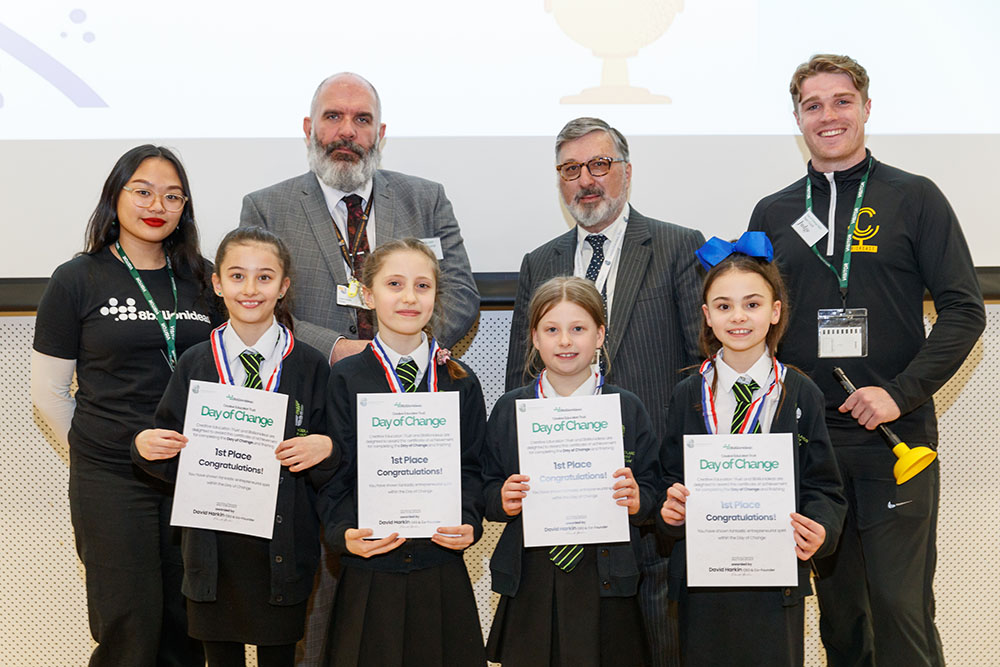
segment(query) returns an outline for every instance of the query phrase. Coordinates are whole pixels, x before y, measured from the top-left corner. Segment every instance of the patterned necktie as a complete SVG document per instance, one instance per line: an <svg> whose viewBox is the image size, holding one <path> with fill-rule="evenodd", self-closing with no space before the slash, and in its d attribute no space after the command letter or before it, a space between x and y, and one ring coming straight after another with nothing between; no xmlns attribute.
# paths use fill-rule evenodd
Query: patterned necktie
<svg viewBox="0 0 1000 667"><path fill-rule="evenodd" d="M733 392L736 399L736 409L733 415L730 432L734 434L739 433L744 420L750 407L753 402L753 393L761 387L751 379L750 383L735 382L733 386ZM756 433L760 433L760 424L759 420L752 432Z"/></svg>
<svg viewBox="0 0 1000 667"><path fill-rule="evenodd" d="M239 356L246 373L246 377L242 386L254 389L263 389L262 380L260 376L260 366L263 356L252 350L246 348Z"/></svg>
<svg viewBox="0 0 1000 667"><path fill-rule="evenodd" d="M415 392L417 387L417 380L418 366L414 359L409 358L400 361L396 368L396 372L406 393Z"/></svg>
<svg viewBox="0 0 1000 667"><path fill-rule="evenodd" d="M593 254L584 277L592 282L596 282L602 265L604 261L604 251L603 246L607 238L604 234L590 234L584 238L593 247Z"/></svg>
<svg viewBox="0 0 1000 667"><path fill-rule="evenodd" d="M584 238L593 247L593 254L585 275L586 279L596 283L596 281L605 258L604 254L603 245L607 238L604 234L590 234ZM607 320L607 280L602 287L601 292L605 316ZM599 360L600 369L602 374L607 373L607 366L605 358L602 355Z"/></svg>
<svg viewBox="0 0 1000 667"><path fill-rule="evenodd" d="M579 545L552 546L549 553L550 560L558 567L566 572L571 572L577 565L582 558L585 549Z"/></svg>
<svg viewBox="0 0 1000 667"><path fill-rule="evenodd" d="M359 227L362 223L364 212L362 205L362 198L356 194L351 194L342 198L348 209L347 226L347 236L348 250L353 259L353 275L360 280L363 263L370 252L366 229L362 234L355 247L355 239ZM370 340L374 338L374 331L372 311L366 309L356 308L358 335L359 339Z"/></svg>

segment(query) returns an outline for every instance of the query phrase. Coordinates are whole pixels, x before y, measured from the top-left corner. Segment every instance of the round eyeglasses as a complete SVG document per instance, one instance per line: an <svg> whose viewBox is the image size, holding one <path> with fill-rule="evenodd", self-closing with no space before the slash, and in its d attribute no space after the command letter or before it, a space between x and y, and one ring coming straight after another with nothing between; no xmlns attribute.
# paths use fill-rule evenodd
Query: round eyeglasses
<svg viewBox="0 0 1000 667"><path fill-rule="evenodd" d="M152 206L159 195L165 210L171 212L177 212L182 210L189 197L178 193L167 193L160 195L147 188L139 187L133 188L125 185L121 188L131 195L133 203L142 208L148 208Z"/></svg>
<svg viewBox="0 0 1000 667"><path fill-rule="evenodd" d="M625 159L600 156L602 157L596 157L584 163L573 161L568 161L562 164L556 166L556 170L565 181L572 181L578 179L582 172L583 167L586 167L592 177L599 177L605 175L610 171L613 164L617 162L625 162Z"/></svg>

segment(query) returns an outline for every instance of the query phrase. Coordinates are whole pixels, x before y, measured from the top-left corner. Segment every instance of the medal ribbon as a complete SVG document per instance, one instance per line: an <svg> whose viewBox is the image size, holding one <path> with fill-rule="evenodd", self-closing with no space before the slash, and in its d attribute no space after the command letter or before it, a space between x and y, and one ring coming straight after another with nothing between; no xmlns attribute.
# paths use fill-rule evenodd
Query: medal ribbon
<svg viewBox="0 0 1000 667"><path fill-rule="evenodd" d="M377 337L371 340L370 346L377 360L382 367L389 385L393 393L405 393L403 386L380 341ZM436 357L438 346L435 338L429 338L429 352L426 376L427 387L429 392L438 392L437 380L438 376L437 370Z"/></svg>
<svg viewBox="0 0 1000 667"><path fill-rule="evenodd" d="M715 406L715 400L711 390L712 375L714 375L714 357L703 362L698 372L702 375L702 409L707 434L718 434L718 421ZM774 377L766 393L752 403L739 429L738 433L753 433L762 412L765 400L778 385L779 379L783 384L786 372L786 367L774 357L773 361L774 369L773 373Z"/></svg>
<svg viewBox="0 0 1000 667"><path fill-rule="evenodd" d="M839 272L829 263L817 249L815 243L811 248L816 255L837 277L844 305L846 309L846 299L851 260L851 248L854 234L873 162L873 158L870 157L866 171L858 189L852 214L845 241L845 246L843 254L841 271ZM806 206L808 213L813 211L811 179L807 173L806 184ZM828 220L829 234L834 234L834 221Z"/></svg>
<svg viewBox="0 0 1000 667"><path fill-rule="evenodd" d="M546 369L543 369L536 381L535 390L536 398L547 398L544 394L542 387L542 378L547 371ZM596 380L596 384L594 392L594 395L598 395L602 394L605 379L603 375L600 371L595 372Z"/></svg>
<svg viewBox="0 0 1000 667"><path fill-rule="evenodd" d="M176 347L176 320L178 305L178 297L176 283L169 255L165 251L166 269L169 277L174 303L174 310L165 318L163 313L156 303L137 270L118 241L116 240L115 249L130 273L154 315L159 325L167 347L167 362L172 372L175 367L177 358Z"/></svg>
<svg viewBox="0 0 1000 667"><path fill-rule="evenodd" d="M230 323L227 322L213 330L210 339L215 363L220 383L226 385L236 385L233 379L223 339L223 332ZM279 341L284 334L284 343L280 359L276 367L272 372L263 390L275 392L279 388L284 359L290 354L294 346L294 338L290 331L283 325L279 323Z"/></svg>

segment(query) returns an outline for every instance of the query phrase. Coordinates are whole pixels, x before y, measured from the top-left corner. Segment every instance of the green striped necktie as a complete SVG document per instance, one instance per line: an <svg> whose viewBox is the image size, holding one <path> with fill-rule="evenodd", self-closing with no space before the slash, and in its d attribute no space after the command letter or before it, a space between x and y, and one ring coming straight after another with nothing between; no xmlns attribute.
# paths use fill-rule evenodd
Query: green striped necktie
<svg viewBox="0 0 1000 667"><path fill-rule="evenodd" d="M736 434L740 432L740 428L753 401L753 393L761 387L751 379L749 383L735 382L733 386L733 390L736 400L736 407L731 424L731 433ZM760 433L760 423L758 422L753 430L754 433Z"/></svg>
<svg viewBox="0 0 1000 667"><path fill-rule="evenodd" d="M549 553L550 560L558 567L567 573L572 571L578 564L582 557L585 549L579 545L552 546Z"/></svg>
<svg viewBox="0 0 1000 667"><path fill-rule="evenodd" d="M246 372L246 376L243 386L254 389L262 389L263 385L260 375L260 366L263 356L253 350L247 349L242 352L239 357Z"/></svg>
<svg viewBox="0 0 1000 667"><path fill-rule="evenodd" d="M396 373L400 380L405 392L415 392L416 390L418 367L416 362L410 358L405 358L400 361L396 368Z"/></svg>

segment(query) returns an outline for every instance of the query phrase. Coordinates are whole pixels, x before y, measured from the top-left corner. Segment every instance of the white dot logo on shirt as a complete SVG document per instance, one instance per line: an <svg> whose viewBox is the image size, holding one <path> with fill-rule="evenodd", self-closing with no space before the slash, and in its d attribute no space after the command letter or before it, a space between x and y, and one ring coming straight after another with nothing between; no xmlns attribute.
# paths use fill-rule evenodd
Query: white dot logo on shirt
<svg viewBox="0 0 1000 667"><path fill-rule="evenodd" d="M136 303L135 299L130 297L125 299L122 305L117 298L112 297L108 299L108 305L101 307L100 312L102 316L111 316L115 319L120 320L135 320L139 319Z"/></svg>

